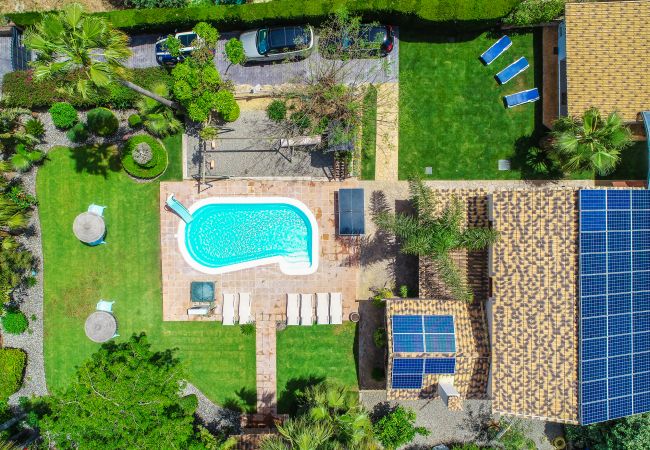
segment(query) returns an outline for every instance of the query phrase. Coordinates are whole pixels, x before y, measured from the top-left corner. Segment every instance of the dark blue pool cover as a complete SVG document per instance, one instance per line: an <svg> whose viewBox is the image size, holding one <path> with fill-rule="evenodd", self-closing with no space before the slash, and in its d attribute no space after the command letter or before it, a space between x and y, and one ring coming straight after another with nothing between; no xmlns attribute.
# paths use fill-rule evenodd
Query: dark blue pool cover
<svg viewBox="0 0 650 450"><path fill-rule="evenodd" d="M364 190L360 188L355 189L340 189L338 197L339 223L338 221L338 234L342 236L349 236L362 235L365 233L364 206Z"/></svg>

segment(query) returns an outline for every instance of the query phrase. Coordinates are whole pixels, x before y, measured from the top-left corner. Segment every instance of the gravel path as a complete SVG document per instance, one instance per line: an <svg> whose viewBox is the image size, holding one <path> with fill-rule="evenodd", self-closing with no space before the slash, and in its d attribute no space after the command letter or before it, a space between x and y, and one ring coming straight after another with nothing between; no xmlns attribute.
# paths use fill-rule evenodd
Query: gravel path
<svg viewBox="0 0 650 450"><path fill-rule="evenodd" d="M240 431L240 413L223 408L215 404L204 395L200 390L188 382L182 394L185 395L196 394L198 401L198 405L196 414L203 424L211 431L216 432L230 430L231 433L238 434Z"/></svg>

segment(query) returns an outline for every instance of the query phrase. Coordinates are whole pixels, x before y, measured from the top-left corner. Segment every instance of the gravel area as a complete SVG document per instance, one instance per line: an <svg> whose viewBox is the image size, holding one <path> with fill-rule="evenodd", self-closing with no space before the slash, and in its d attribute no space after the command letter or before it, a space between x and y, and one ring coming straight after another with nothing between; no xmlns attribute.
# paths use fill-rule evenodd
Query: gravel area
<svg viewBox="0 0 650 450"><path fill-rule="evenodd" d="M230 430L230 433L236 434L240 433L240 413L220 407L208 399L200 390L190 383L187 383L186 387L183 392L183 395L196 394L198 401L198 405L196 414L206 428L214 432L217 432Z"/></svg>

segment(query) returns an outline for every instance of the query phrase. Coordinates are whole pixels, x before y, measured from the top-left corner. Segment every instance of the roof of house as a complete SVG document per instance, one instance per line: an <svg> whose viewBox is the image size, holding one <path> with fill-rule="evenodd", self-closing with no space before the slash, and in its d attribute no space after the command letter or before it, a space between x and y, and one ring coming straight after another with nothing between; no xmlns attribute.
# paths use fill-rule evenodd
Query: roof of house
<svg viewBox="0 0 650 450"><path fill-rule="evenodd" d="M577 190L527 190L500 191L493 194L493 225L500 233L500 240L493 247L492 277L493 281L492 338L492 408L494 412L546 419L559 422L578 423L578 317L577 294L578 268L578 227Z"/></svg>
<svg viewBox="0 0 650 450"><path fill-rule="evenodd" d="M638 112L650 109L650 61L649 54L650 18L650 0L634 1L567 3L565 12L566 34L568 109L569 115L578 116L592 106L598 107L602 112L607 113L617 110L625 121L636 121Z"/></svg>

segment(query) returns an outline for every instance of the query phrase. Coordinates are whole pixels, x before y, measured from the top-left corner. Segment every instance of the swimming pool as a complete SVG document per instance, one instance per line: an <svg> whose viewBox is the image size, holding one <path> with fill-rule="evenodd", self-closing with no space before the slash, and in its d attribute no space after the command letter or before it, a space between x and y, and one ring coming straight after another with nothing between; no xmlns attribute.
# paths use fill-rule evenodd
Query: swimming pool
<svg viewBox="0 0 650 450"><path fill-rule="evenodd" d="M219 274L262 265L277 263L283 273L291 275L304 275L314 273L318 266L318 226L312 212L301 202L294 199L281 197L213 197L195 202L189 209L193 219L189 224L181 221L177 236L180 250L187 263L195 269L208 274Z"/></svg>

